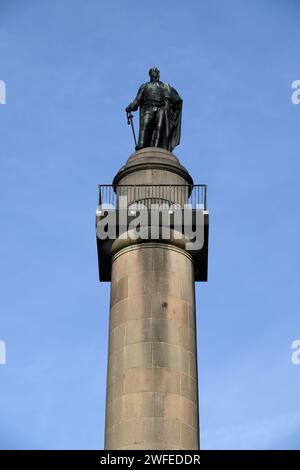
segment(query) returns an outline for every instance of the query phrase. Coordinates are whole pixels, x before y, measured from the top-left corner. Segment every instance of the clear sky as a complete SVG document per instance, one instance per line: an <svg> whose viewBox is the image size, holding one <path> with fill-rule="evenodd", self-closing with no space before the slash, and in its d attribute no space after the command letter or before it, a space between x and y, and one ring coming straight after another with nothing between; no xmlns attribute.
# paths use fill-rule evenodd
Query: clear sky
<svg viewBox="0 0 300 470"><path fill-rule="evenodd" d="M95 232L96 184L109 182L133 150L132 135L125 119L124 107L133 99L139 85L146 81L149 67L159 66L162 80L172 83L184 99L182 141L174 152L193 175L195 182L208 184L210 220L209 283L197 285L197 304L201 437L202 448L219 449L300 449L300 367L291 363L291 342L300 338L299 240L300 218L299 155L300 107L291 103L291 82L300 78L299 59L299 0L191 0L187 1L131 0L0 0L0 79L7 83L7 105L0 105L0 238L0 340L5 341L7 349L7 365L0 365L0 449L102 449L103 443L109 300L109 284L98 282Z"/></svg>

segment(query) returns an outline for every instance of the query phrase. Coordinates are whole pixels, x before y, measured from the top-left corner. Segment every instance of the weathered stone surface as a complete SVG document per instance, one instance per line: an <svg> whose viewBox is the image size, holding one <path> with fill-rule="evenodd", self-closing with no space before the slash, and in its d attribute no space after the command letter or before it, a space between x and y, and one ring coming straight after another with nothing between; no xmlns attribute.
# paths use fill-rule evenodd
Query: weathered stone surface
<svg viewBox="0 0 300 470"><path fill-rule="evenodd" d="M180 163L173 153L171 153L163 149L150 147L152 148L146 148L132 154L125 165L120 169L113 181L114 184L166 184L180 184L193 183L193 180L187 171Z"/></svg>
<svg viewBox="0 0 300 470"><path fill-rule="evenodd" d="M168 245L158 244L150 248L144 244L120 252L115 258L112 271L109 354L108 365L106 425L106 449L198 449L198 396L197 385L194 286L192 260L179 249L168 249Z"/></svg>
<svg viewBox="0 0 300 470"><path fill-rule="evenodd" d="M121 394L108 404L107 411L107 417L110 427L114 426L119 423L127 420L148 417L162 417L176 419L197 430L197 408L196 404L187 398L177 393L165 392L148 392L145 391L141 392L136 392Z"/></svg>

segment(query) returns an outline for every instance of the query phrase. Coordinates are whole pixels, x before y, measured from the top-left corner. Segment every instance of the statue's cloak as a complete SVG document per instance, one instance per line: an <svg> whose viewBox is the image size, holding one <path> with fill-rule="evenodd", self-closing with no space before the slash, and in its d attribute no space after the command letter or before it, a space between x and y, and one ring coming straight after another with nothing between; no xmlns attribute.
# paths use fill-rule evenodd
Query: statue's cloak
<svg viewBox="0 0 300 470"><path fill-rule="evenodd" d="M181 127L182 107L183 102L177 91L172 87L168 84L165 84L166 90L165 112L166 134L165 148L171 152L180 142L181 131Z"/></svg>

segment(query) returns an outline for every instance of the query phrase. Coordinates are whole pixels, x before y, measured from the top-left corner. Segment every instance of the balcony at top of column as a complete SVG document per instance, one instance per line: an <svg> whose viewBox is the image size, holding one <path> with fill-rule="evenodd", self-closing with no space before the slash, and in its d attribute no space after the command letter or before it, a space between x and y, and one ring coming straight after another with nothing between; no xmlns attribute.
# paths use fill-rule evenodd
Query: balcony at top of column
<svg viewBox="0 0 300 470"><path fill-rule="evenodd" d="M96 216L99 269L100 281L110 281L111 259L117 251L132 244L152 242L168 243L184 249L190 253L194 260L196 281L207 281L208 233L207 186L203 184L113 184L111 185L99 185L99 196ZM98 227L106 222L114 225L113 229L105 239L99 235ZM190 249L192 238L193 233L198 233L202 238L201 246L194 249L195 243ZM133 225L138 218L139 224L141 236L137 239L131 235Z"/></svg>

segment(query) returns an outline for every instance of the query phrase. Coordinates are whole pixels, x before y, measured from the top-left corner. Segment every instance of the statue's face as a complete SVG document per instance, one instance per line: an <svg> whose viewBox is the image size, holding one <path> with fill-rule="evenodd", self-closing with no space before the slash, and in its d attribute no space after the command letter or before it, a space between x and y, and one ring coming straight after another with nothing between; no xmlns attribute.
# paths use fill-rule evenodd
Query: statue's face
<svg viewBox="0 0 300 470"><path fill-rule="evenodd" d="M150 70L150 78L153 80L158 81L160 77L160 73L158 69L154 68Z"/></svg>

